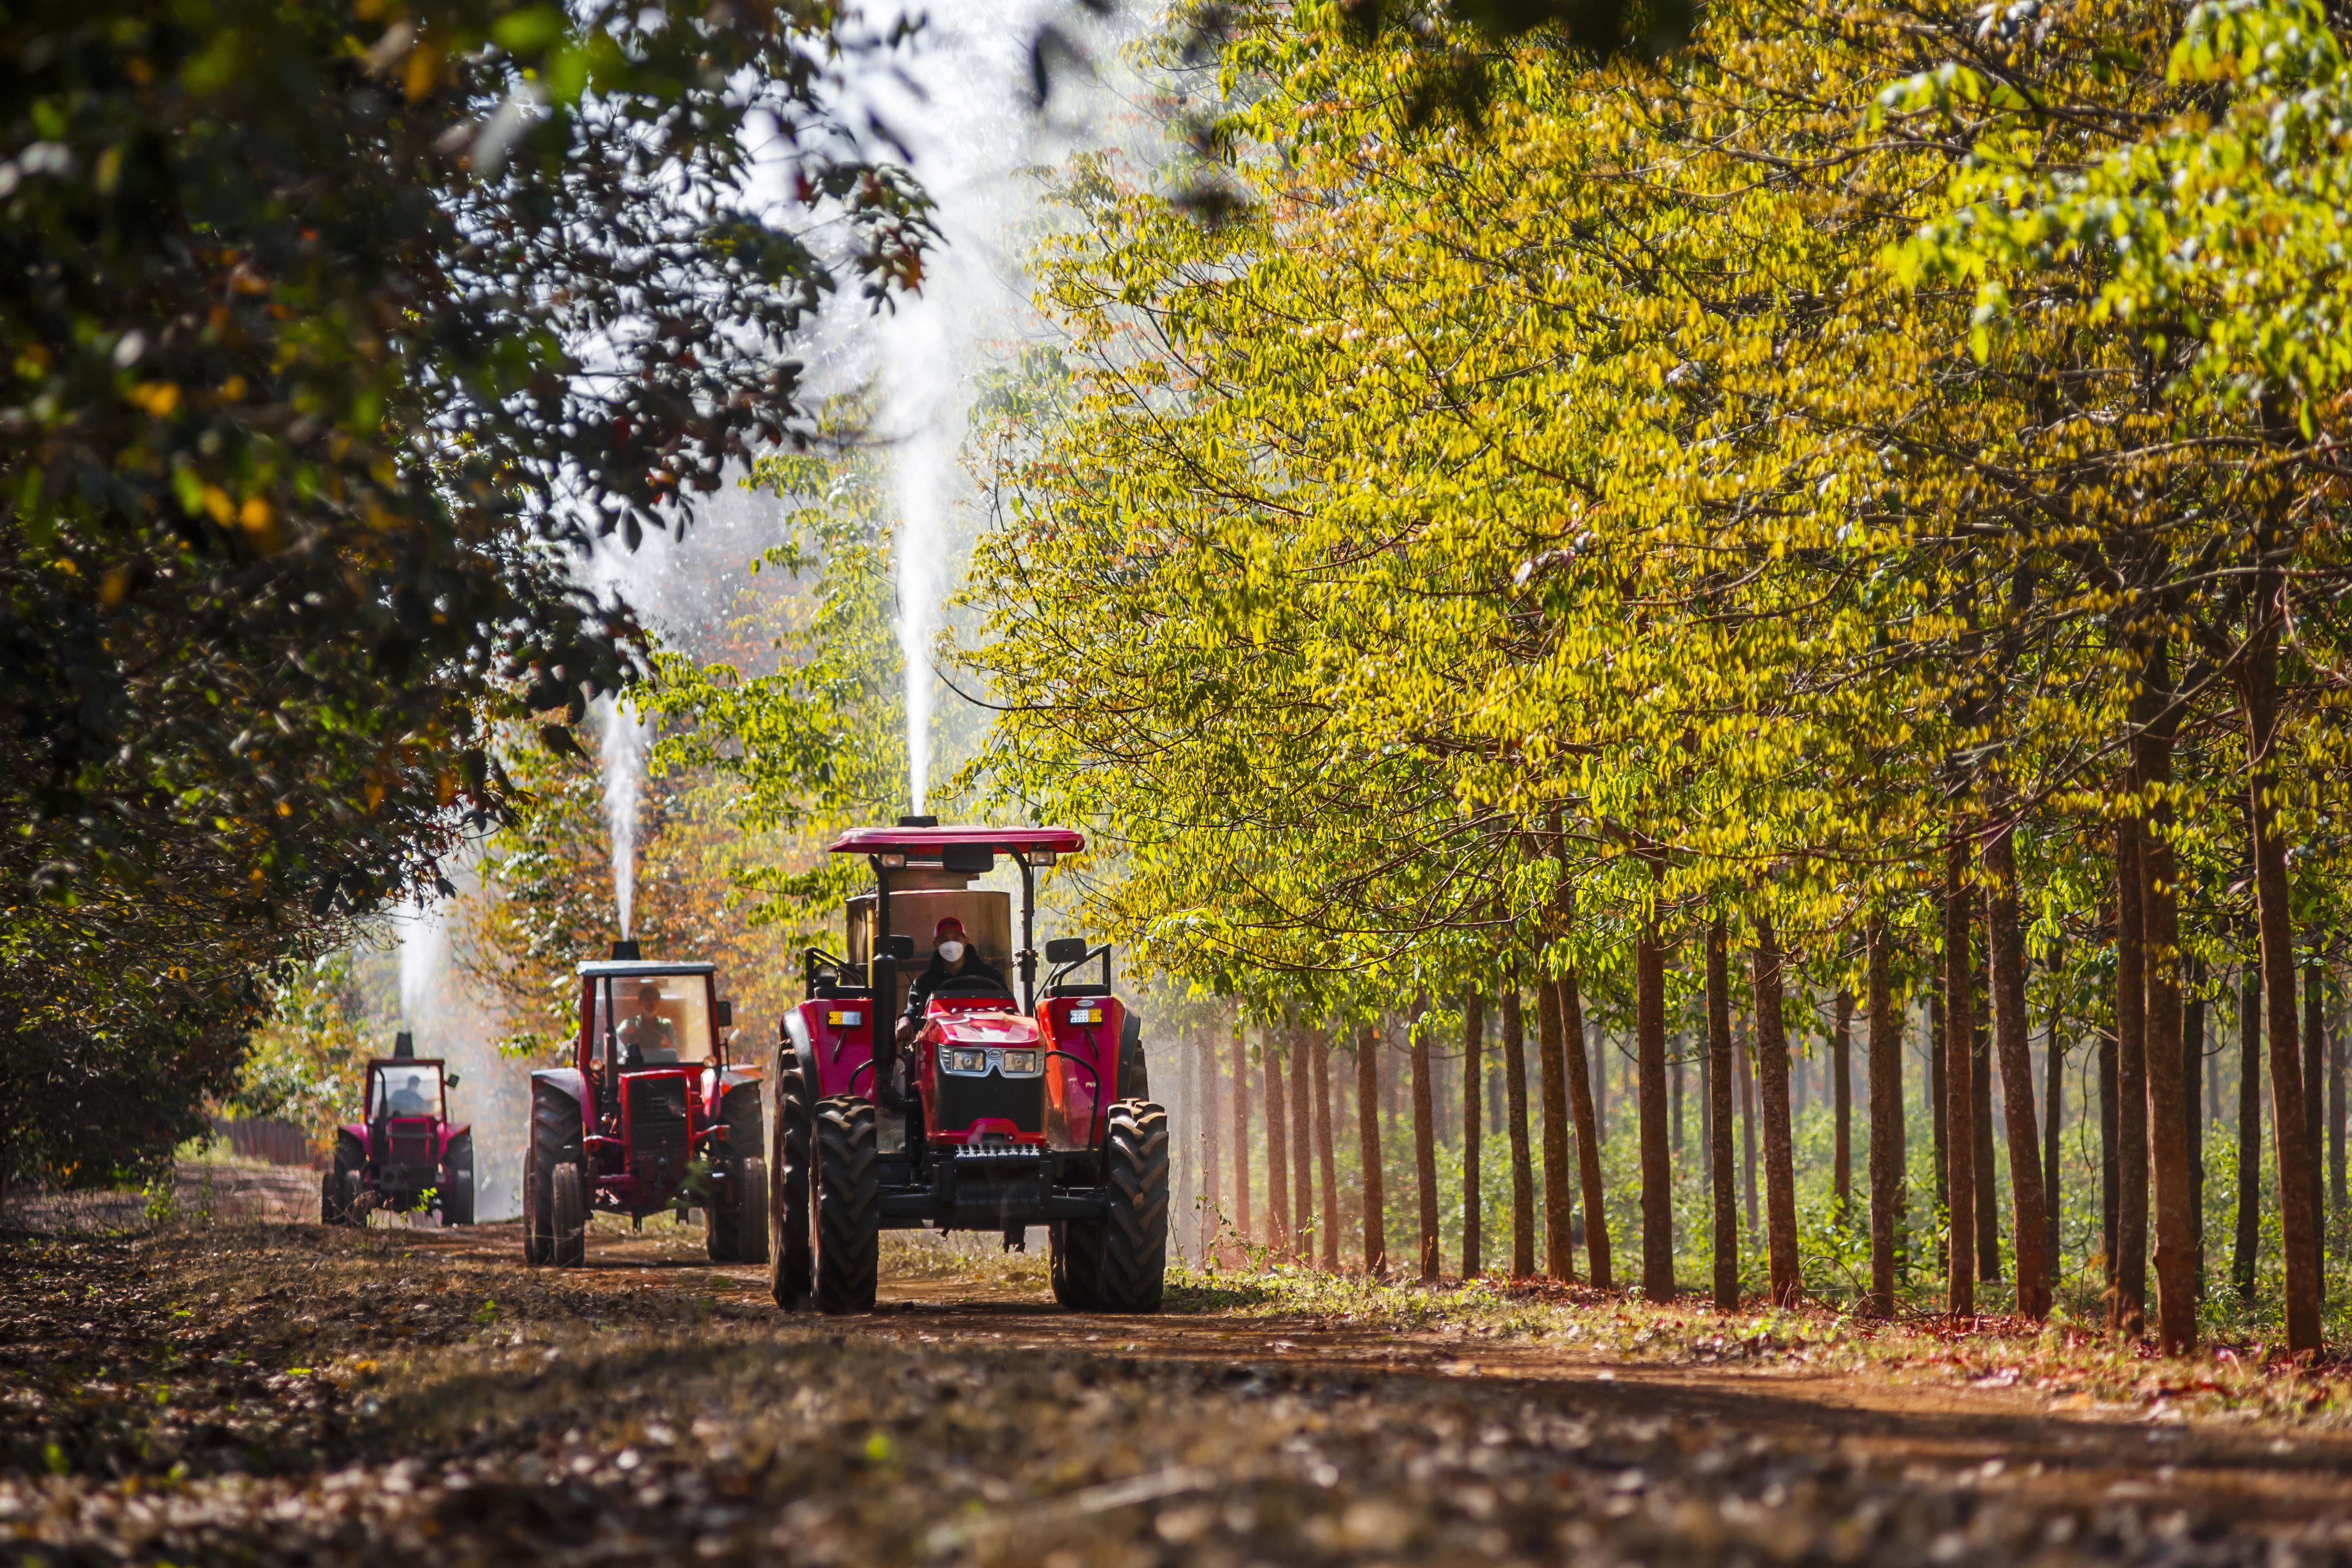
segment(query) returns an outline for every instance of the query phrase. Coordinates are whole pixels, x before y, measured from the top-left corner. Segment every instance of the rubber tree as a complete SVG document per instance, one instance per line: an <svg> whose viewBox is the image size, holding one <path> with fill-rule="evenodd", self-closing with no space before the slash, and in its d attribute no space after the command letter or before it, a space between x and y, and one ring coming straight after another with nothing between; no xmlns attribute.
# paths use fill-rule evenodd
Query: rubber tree
<svg viewBox="0 0 2352 1568"><path fill-rule="evenodd" d="M1783 1013L1784 989L1781 952L1769 919L1757 919L1752 970L1756 1027L1757 1070L1762 1121L1767 1247L1771 1300L1780 1307L1795 1307L1803 1292L1797 1232L1789 1089L1789 1057Z"/></svg>
<svg viewBox="0 0 2352 1568"><path fill-rule="evenodd" d="M1709 923L1706 939L1705 980L1710 1107L1708 1160L1713 1204L1712 1265L1714 1298L1718 1310L1738 1311L1740 1295L1738 1197L1734 1167L1733 1093L1733 1045L1730 1027L1726 920L1719 913Z"/></svg>

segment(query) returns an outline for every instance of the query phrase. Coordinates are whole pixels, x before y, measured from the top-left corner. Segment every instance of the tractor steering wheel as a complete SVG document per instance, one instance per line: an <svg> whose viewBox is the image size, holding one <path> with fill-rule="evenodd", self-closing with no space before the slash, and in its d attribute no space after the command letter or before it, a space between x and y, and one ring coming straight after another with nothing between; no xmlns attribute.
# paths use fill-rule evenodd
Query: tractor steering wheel
<svg viewBox="0 0 2352 1568"><path fill-rule="evenodd" d="M1011 993L1003 984L991 977L977 975L956 975L944 978L936 984L930 994L932 997L999 997L1011 1000Z"/></svg>

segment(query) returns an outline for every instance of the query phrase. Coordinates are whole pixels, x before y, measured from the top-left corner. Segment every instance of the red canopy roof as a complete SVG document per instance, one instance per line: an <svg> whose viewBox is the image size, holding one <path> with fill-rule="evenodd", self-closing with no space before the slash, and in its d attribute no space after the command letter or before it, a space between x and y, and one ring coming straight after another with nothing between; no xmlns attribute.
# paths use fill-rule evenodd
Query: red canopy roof
<svg viewBox="0 0 2352 1568"><path fill-rule="evenodd" d="M831 853L870 853L897 852L920 856L936 855L949 846L984 847L999 853L1049 851L1065 854L1079 852L1086 846L1082 834L1067 828L998 827L966 826L925 828L877 826L850 829L828 847Z"/></svg>

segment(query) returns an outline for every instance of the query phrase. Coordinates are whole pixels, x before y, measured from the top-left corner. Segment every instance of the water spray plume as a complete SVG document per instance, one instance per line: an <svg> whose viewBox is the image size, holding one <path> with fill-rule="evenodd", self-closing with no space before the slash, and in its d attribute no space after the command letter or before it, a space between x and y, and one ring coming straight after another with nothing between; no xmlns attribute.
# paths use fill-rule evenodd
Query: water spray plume
<svg viewBox="0 0 2352 1568"><path fill-rule="evenodd" d="M625 940L632 935L637 820L651 726L638 720L634 706L612 695L599 700L601 729L600 756L606 821L609 834L614 902L620 934Z"/></svg>

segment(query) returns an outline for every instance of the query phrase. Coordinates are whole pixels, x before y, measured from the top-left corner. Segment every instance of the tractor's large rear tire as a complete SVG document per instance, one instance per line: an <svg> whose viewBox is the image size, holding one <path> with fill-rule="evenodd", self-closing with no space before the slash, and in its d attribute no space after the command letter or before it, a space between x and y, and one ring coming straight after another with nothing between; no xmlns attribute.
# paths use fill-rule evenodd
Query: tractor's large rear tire
<svg viewBox="0 0 2352 1568"><path fill-rule="evenodd" d="M455 1135L448 1142L442 1167L438 1203L443 1225L469 1226L475 1224L475 1163L470 1131Z"/></svg>
<svg viewBox="0 0 2352 1568"><path fill-rule="evenodd" d="M797 1049L788 1043L779 1047L773 1077L775 1106L770 1123L771 1143L767 1165L772 1295L777 1306L789 1310L800 1306L811 1295L814 1266L810 1209L810 1183L813 1110Z"/></svg>
<svg viewBox="0 0 2352 1568"><path fill-rule="evenodd" d="M820 1101L815 1110L814 1143L816 1162L814 1291L817 1310L828 1315L867 1312L875 1306L878 1273L879 1180L875 1105L856 1096L837 1096Z"/></svg>
<svg viewBox="0 0 2352 1568"><path fill-rule="evenodd" d="M524 1249L527 1265L543 1267L551 1261L553 1250L552 1202L550 1170L541 1164L536 1149L526 1152L522 1190Z"/></svg>
<svg viewBox="0 0 2352 1568"><path fill-rule="evenodd" d="M1102 1311L1142 1314L1159 1311L1162 1304L1169 1223L1171 1152L1165 1108L1145 1100L1120 1100L1111 1108L1105 1150L1110 1207L1105 1220L1097 1284Z"/></svg>
<svg viewBox="0 0 2352 1568"><path fill-rule="evenodd" d="M555 1167L551 1181L552 1235L551 1262L558 1268L576 1268L583 1266L587 1207L583 1170L578 1165L568 1163Z"/></svg>

